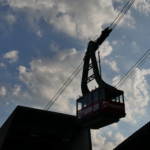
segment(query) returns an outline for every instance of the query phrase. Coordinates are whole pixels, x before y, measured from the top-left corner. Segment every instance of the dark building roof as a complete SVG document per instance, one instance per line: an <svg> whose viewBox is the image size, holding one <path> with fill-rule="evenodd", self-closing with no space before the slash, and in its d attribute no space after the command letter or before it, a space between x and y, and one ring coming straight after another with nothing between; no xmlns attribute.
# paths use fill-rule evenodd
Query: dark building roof
<svg viewBox="0 0 150 150"><path fill-rule="evenodd" d="M149 142L150 138L150 122L149 122L146 124L138 130L124 141L113 150L127 150L142 149L140 150L150 149L150 140Z"/></svg>
<svg viewBox="0 0 150 150"><path fill-rule="evenodd" d="M64 114L53 112L36 109L26 107L18 106L13 112L1 128L0 131L0 150L11 150L9 149L16 150L35 150L33 149L39 150L43 150L48 148L52 150L62 149L69 150L75 150L86 149L91 150L91 143L90 130L88 129L82 129L81 127L76 120L76 117L71 115Z"/></svg>

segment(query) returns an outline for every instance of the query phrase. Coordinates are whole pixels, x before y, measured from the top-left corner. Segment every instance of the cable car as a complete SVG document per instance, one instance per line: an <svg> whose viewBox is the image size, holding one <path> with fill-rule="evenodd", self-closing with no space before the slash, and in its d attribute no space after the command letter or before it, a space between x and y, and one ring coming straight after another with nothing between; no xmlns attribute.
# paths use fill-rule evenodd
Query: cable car
<svg viewBox="0 0 150 150"><path fill-rule="evenodd" d="M121 117L125 117L125 112L124 95L123 91L119 90L114 90L106 88L98 88L96 89L84 96L80 97L77 101L77 119L82 123L83 123L84 127L89 127L93 129L97 129L106 126L115 122L118 122Z"/></svg>
<svg viewBox="0 0 150 150"><path fill-rule="evenodd" d="M98 48L103 42L110 33L112 29L106 28L102 33L100 37L95 41L91 41L89 42L87 50L85 54L84 61L83 71L82 76L81 89L83 96L81 96L78 100L77 98L76 108L77 118L80 123L85 127L87 127L93 129L97 129L111 124L119 121L120 118L125 117L125 109L124 96L124 92L120 90L119 90L112 86L104 82L101 76L100 68L99 70L98 67L96 58L95 53ZM94 90L90 91L88 87L88 83L92 81L95 79L99 86L99 87ZM93 74L90 76L88 76L89 69L93 69ZM91 64L90 62L91 59Z"/></svg>

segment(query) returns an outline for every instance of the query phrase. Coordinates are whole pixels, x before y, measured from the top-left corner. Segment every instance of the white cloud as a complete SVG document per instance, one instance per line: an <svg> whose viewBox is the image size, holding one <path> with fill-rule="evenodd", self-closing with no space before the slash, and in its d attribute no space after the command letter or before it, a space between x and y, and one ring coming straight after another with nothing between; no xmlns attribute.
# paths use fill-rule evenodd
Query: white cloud
<svg viewBox="0 0 150 150"><path fill-rule="evenodd" d="M26 100L25 104L27 101L34 101L35 105L37 104L44 108L48 102L49 102L59 89L66 81L78 65L76 62L81 62L84 53L75 49L67 49L65 50L60 51L51 59L47 58L43 58L35 59L34 60L30 62L30 68L25 68L27 67L19 65L19 72L20 76L19 77L22 82L26 84L27 88L23 93L19 92L22 94L23 99L27 99ZM55 110L67 113L74 113L75 115L75 100L71 100L77 98L77 97L80 93L80 79L81 78L77 77L74 82L71 83L71 84L60 97L58 103L56 101L56 103L52 109Z"/></svg>
<svg viewBox="0 0 150 150"><path fill-rule="evenodd" d="M6 19L10 25L14 24L16 20L16 17L15 16L11 14L7 14L6 17Z"/></svg>
<svg viewBox="0 0 150 150"><path fill-rule="evenodd" d="M132 7L133 7L139 12L142 14L147 15L150 13L150 1L148 0L135 0L135 2L134 2ZM121 5L124 4L123 1L124 0L112 0L115 2L119 2Z"/></svg>
<svg viewBox="0 0 150 150"><path fill-rule="evenodd" d="M54 51L58 52L59 50L59 45L54 42L52 42L50 46L50 50L53 51Z"/></svg>
<svg viewBox="0 0 150 150"><path fill-rule="evenodd" d="M21 66L20 64L19 69L20 73L22 74L22 73L26 72L26 67L25 66Z"/></svg>
<svg viewBox="0 0 150 150"><path fill-rule="evenodd" d="M134 8L140 12L140 13L145 15L149 15L150 11L150 1L148 0L136 0L134 4Z"/></svg>
<svg viewBox="0 0 150 150"><path fill-rule="evenodd" d="M21 91L21 85L17 85L17 83L14 87L14 89L12 91L12 95L17 96L18 96L20 91Z"/></svg>
<svg viewBox="0 0 150 150"><path fill-rule="evenodd" d="M146 112L147 111L148 103L150 99L149 90L149 88L146 77L148 75L150 75L150 70L148 69L141 69L143 70L137 69L136 72L133 77L130 78L123 84L122 89L124 90L125 94L125 101L126 111L127 115L126 116L123 120L130 123L134 123L133 124L138 122Z"/></svg>
<svg viewBox="0 0 150 150"><path fill-rule="evenodd" d="M0 90L0 94L1 96L5 96L7 91L5 87L3 85Z"/></svg>
<svg viewBox="0 0 150 150"><path fill-rule="evenodd" d="M23 1L15 0L7 0L7 3L11 4L9 5L16 8L24 8L29 7L35 9L39 8L37 7L42 8L50 8L54 5L52 0L46 0L42 1L38 0L34 1L36 0L21 0Z"/></svg>
<svg viewBox="0 0 150 150"><path fill-rule="evenodd" d="M121 3L123 1L121 0L112 0L115 2Z"/></svg>
<svg viewBox="0 0 150 150"><path fill-rule="evenodd" d="M109 137L112 136L112 131L108 131L107 134Z"/></svg>
<svg viewBox="0 0 150 150"><path fill-rule="evenodd" d="M4 2L14 9L12 10L18 12L16 13L22 12L26 15L25 16L24 20L28 22L33 31L36 35L41 37L41 30L39 22L40 22L42 18L47 24L51 24L55 30L59 32L63 32L69 35L70 36L82 39L87 39L92 36L94 37L98 32L98 36L101 33L103 24L108 26L108 25L114 21L120 10L115 8L113 4L114 0L109 1L101 0L102 1L97 0L93 1L89 0L86 1L82 0L71 0L67 2L64 0L58 1L60 0L41 0L43 1L37 0L7 0ZM133 7L140 12L145 14L149 14L150 3L146 0L136 0L132 7ZM121 21L118 25L124 25L124 27L135 28L135 22L130 11L130 9L128 12ZM15 16L11 14L11 15L6 16L11 24L15 22L16 20ZM120 8L123 8L123 4L122 2Z"/></svg>
<svg viewBox="0 0 150 150"><path fill-rule="evenodd" d="M4 63L0 63L0 67L6 67L6 65Z"/></svg>
<svg viewBox="0 0 150 150"><path fill-rule="evenodd" d="M100 130L91 130L92 144L94 150L109 150L114 148L124 140L125 138L119 131L113 132L109 130L108 132L106 129L107 128L103 128ZM107 129L109 128L108 126Z"/></svg>
<svg viewBox="0 0 150 150"><path fill-rule="evenodd" d="M117 9L114 9L113 2L111 1L107 1L103 0L99 1L99 0L94 1L88 0L87 1L81 0L71 0L67 2L64 0L58 1L60 0L42 0L44 1L36 0L38 1L32 0L7 0L7 3L18 12L21 11L25 13L28 21L33 28L36 32L36 34L39 30L38 23L42 17L48 24L52 24L55 30L58 31L63 32L73 37L76 37L82 39L87 39L88 37L95 36L98 32L98 36L99 35L102 29L102 25L106 24L110 24L113 20L112 18L116 19L115 18L118 14L119 13ZM128 25L129 24L133 23L133 20L129 13L123 18L127 21L121 21Z"/></svg>
<svg viewBox="0 0 150 150"><path fill-rule="evenodd" d="M112 61L108 60L110 61L106 60L104 62L111 67L112 70L116 72L119 72L119 67L118 69L117 64L113 59Z"/></svg>
<svg viewBox="0 0 150 150"><path fill-rule="evenodd" d="M108 56L112 53L113 49L109 42L110 41L106 41L100 46L99 50L100 48L100 53L102 58L104 58Z"/></svg>
<svg viewBox="0 0 150 150"><path fill-rule="evenodd" d="M100 53L101 57L100 55L102 61L110 67L113 71L118 72L119 72L119 68L117 66L117 62L116 64L115 60L112 60L108 59L108 55L109 57L111 55L113 50L112 46L111 46L109 41L106 40L100 47L100 49L99 47Z"/></svg>
<svg viewBox="0 0 150 150"><path fill-rule="evenodd" d="M132 44L134 48L133 52L134 50L136 54L138 51L139 53L140 49L138 45L134 40L132 43Z"/></svg>
<svg viewBox="0 0 150 150"><path fill-rule="evenodd" d="M117 145L124 141L125 139L125 138L121 133L117 132L114 137L115 139L115 145Z"/></svg>
<svg viewBox="0 0 150 150"><path fill-rule="evenodd" d="M112 79L113 86L114 85L115 86L119 83L121 79L120 75L116 76Z"/></svg>
<svg viewBox="0 0 150 150"><path fill-rule="evenodd" d="M118 41L112 41L112 45L117 45L118 43Z"/></svg>
<svg viewBox="0 0 150 150"><path fill-rule="evenodd" d="M37 30L37 35L40 37L42 37L42 34L40 30L38 32Z"/></svg>
<svg viewBox="0 0 150 150"><path fill-rule="evenodd" d="M15 63L18 59L18 54L19 54L18 50L14 50L10 51L3 55L5 56L2 56L6 59L10 59L9 60L10 63Z"/></svg>
<svg viewBox="0 0 150 150"><path fill-rule="evenodd" d="M91 134L92 138L92 146L94 149L95 150L108 150L113 149L114 146L113 143L108 142L106 141L106 137L105 137L102 135L101 134L100 130L92 130Z"/></svg>

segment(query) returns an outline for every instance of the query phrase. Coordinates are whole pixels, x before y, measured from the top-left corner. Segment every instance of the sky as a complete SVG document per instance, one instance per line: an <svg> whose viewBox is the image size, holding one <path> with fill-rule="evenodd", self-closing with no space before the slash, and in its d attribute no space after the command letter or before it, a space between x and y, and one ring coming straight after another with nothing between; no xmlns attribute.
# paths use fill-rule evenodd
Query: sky
<svg viewBox="0 0 150 150"><path fill-rule="evenodd" d="M48 103L63 84L77 67L83 60L85 51L89 40L94 40L100 35L102 30L109 26L127 2L127 0L57 0L0 0L0 127L18 105L27 106L33 108L43 109ZM105 82L111 85L115 86L120 80L150 47L150 32L149 28L150 22L150 0L136 0L128 12L99 49L101 53L102 76ZM119 89L124 90L126 111L126 117L120 120L119 122L97 130L91 130L93 150L108 150L112 149L149 121L150 105L150 96L149 92L150 88L150 76L149 59L141 67L137 68L135 74L126 81ZM82 70L78 75L50 109L52 111L76 115L76 100L81 94L81 88L80 90Z"/></svg>

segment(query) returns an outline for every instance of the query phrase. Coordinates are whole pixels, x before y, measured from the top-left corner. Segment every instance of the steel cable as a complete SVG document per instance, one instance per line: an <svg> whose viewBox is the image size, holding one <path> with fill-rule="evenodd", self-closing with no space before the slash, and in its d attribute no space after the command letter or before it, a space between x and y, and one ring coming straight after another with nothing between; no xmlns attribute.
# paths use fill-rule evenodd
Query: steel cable
<svg viewBox="0 0 150 150"><path fill-rule="evenodd" d="M113 30L117 25L120 21L130 8L133 4L135 0L129 0L126 4L118 15L115 19L111 24L109 28L111 28Z"/></svg>
<svg viewBox="0 0 150 150"><path fill-rule="evenodd" d="M46 110L49 110L50 108L55 102L64 91L70 84L73 80L79 73L81 71L82 67L78 69L74 75L73 77L72 75L72 79L71 77L69 81L68 79L68 81L64 87L60 90L59 91L59 92L56 96L55 94L55 98L51 100L51 104L50 102L49 104L46 108Z"/></svg>
<svg viewBox="0 0 150 150"><path fill-rule="evenodd" d="M54 96L51 100L45 107L44 109L47 110L51 107L54 102L52 101L56 101L56 100L62 93L71 82L77 75L80 71L82 68L82 66L83 62L81 63L80 64L71 75L67 80L61 87Z"/></svg>
<svg viewBox="0 0 150 150"><path fill-rule="evenodd" d="M116 88L117 86L117 88L122 86L122 84L123 86L125 82L136 72L138 67L141 67L145 62L146 64L146 62L149 58L150 53L150 49L148 50L144 53L144 54L137 62L125 75L115 86Z"/></svg>

